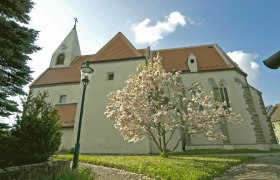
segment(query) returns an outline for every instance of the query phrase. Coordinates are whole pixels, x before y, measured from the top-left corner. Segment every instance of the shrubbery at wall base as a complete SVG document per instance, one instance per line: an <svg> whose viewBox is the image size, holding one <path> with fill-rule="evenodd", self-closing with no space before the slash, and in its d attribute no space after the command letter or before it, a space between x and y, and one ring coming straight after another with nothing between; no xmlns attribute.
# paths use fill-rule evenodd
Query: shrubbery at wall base
<svg viewBox="0 0 280 180"><path fill-rule="evenodd" d="M1 150L0 163L0 167L4 167L27 164L37 163L47 161L58 149L61 142L61 133L60 131L61 125L59 121L59 116L57 111L50 102L47 101L48 93L46 92L40 92L35 98L31 91L23 104L23 111L21 115L17 117L16 123L11 130L7 129L0 129Z"/></svg>

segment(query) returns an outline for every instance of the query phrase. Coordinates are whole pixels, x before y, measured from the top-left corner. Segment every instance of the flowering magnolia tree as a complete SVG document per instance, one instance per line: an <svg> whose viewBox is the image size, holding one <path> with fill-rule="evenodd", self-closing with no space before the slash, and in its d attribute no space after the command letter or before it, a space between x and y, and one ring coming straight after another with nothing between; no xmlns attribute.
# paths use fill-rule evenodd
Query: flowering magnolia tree
<svg viewBox="0 0 280 180"><path fill-rule="evenodd" d="M171 73L164 70L161 59L158 55L154 60L149 60L147 65L139 67L136 74L131 76L126 82L125 87L121 90L115 91L108 94L109 101L105 115L111 120L115 120L115 126L127 141L132 142L136 142L145 138L150 138L165 157L167 153L175 150L178 146L181 140L172 138L176 130L183 129L186 133L193 134L203 134L210 139L224 138L223 134L214 129L219 125L224 124L229 122L234 123L238 123L243 119L238 115L233 113L231 109L226 109L223 103L213 102L212 93L206 95L201 89L199 83L194 83L190 85L185 85L179 72ZM171 147L171 141L175 142Z"/></svg>

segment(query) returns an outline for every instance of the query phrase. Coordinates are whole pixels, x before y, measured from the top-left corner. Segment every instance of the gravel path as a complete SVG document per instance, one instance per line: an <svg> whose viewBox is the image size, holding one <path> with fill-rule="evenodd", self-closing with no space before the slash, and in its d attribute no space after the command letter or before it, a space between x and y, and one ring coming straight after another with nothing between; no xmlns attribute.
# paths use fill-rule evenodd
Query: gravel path
<svg viewBox="0 0 280 180"><path fill-rule="evenodd" d="M102 167L104 166L98 166L90 164L88 164L82 163L78 165L84 167L90 167L93 171L93 172L97 174L98 176L97 180L152 180L151 178L144 176L143 175L130 172L124 171L125 170L120 170L112 168Z"/></svg>
<svg viewBox="0 0 280 180"><path fill-rule="evenodd" d="M262 156L258 156L253 160L233 168L221 176L222 177L215 178L215 180L226 180L231 179L242 180L246 179L257 180L279 180L280 178L280 155L266 155L262 154Z"/></svg>

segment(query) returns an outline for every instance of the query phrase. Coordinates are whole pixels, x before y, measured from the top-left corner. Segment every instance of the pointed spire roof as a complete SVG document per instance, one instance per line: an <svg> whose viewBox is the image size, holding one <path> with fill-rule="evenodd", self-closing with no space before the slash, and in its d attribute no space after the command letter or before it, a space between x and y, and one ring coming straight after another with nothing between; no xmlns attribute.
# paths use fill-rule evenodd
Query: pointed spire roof
<svg viewBox="0 0 280 180"><path fill-rule="evenodd" d="M81 56L81 52L78 37L76 28L75 25L53 53L49 68L54 68L69 67L70 65L74 60L77 56ZM63 55L64 59L64 62L61 64L57 65L57 58L61 55Z"/></svg>
<svg viewBox="0 0 280 180"><path fill-rule="evenodd" d="M102 48L97 52L95 56L93 61L102 61L109 60L126 59L138 57L142 57L144 56L135 49L135 48L125 36L120 32L119 32Z"/></svg>
<svg viewBox="0 0 280 180"><path fill-rule="evenodd" d="M80 56L81 54L81 53L78 37L77 33L76 26L74 26L69 33L64 39L58 47L54 53L61 52L63 50L68 51L75 50Z"/></svg>

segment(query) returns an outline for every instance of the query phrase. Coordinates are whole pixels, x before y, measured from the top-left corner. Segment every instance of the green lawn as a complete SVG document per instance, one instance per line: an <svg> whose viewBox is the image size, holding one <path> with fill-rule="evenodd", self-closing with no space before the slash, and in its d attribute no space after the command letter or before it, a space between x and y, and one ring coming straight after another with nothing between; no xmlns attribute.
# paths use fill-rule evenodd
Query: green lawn
<svg viewBox="0 0 280 180"><path fill-rule="evenodd" d="M204 157L181 155L175 155L168 158L164 158L157 156L100 156L80 155L78 159L82 162L116 168L125 170L141 174L159 179L161 178L166 179L207 179L212 179L218 176L223 173L231 167L239 164L248 160L252 159L252 157L246 156L224 157L204 156ZM56 158L64 159L68 160L72 159L73 155L57 155Z"/></svg>

